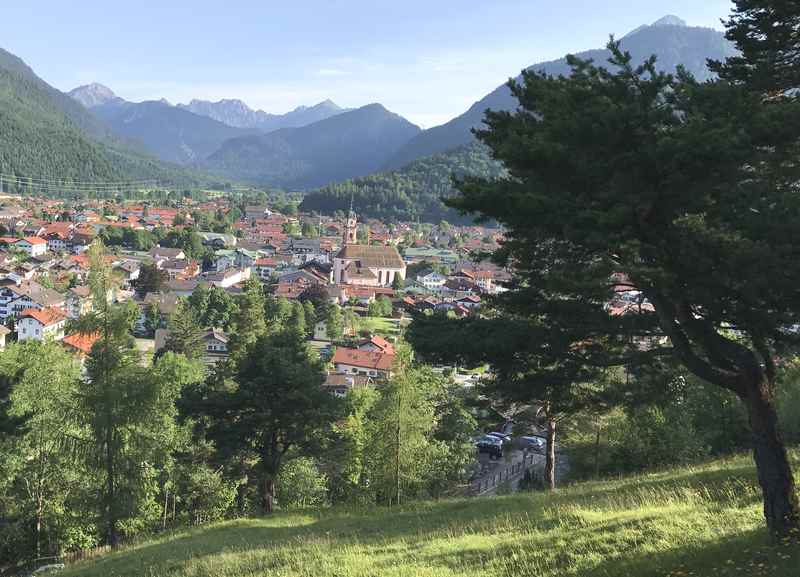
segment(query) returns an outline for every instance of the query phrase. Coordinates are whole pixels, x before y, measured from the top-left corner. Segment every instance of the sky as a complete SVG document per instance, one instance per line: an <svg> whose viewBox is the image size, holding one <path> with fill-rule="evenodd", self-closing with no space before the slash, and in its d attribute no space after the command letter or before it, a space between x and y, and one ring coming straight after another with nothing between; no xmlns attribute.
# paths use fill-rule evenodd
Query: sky
<svg viewBox="0 0 800 577"><path fill-rule="evenodd" d="M720 20L731 12L731 0L200 0L137 0L128 3L103 0L0 0L0 46L22 58L44 79L64 92L85 83L101 82L129 101L165 98L173 103L238 97L252 107L278 113L329 98L341 106L354 107L376 102L426 128L446 122L527 66L604 45L612 32L619 37L642 24L649 24L667 14L677 15L691 25L721 28Z"/></svg>

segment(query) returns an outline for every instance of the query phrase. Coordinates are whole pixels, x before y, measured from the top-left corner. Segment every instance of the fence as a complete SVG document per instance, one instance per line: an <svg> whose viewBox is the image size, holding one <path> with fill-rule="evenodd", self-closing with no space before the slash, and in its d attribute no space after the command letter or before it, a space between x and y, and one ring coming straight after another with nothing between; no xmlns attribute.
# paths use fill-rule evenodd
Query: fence
<svg viewBox="0 0 800 577"><path fill-rule="evenodd" d="M525 453L522 460L495 471L472 482L469 487L468 493L473 496L478 496L495 489L503 483L521 478L527 470L531 469L540 462L539 455L532 453Z"/></svg>

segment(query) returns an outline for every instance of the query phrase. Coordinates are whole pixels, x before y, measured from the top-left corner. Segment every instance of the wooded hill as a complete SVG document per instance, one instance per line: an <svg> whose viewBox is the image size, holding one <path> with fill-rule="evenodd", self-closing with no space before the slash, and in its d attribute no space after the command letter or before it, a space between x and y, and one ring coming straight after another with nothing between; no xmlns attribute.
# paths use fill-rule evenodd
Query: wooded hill
<svg viewBox="0 0 800 577"><path fill-rule="evenodd" d="M0 173L25 178L41 178L77 181L118 181L138 179L149 179L188 185L208 181L205 177L161 162L137 149L134 144L118 138L99 120L87 112L80 104L43 81L21 59L0 48L0 168Z"/></svg>
<svg viewBox="0 0 800 577"><path fill-rule="evenodd" d="M473 219L464 216L445 206L442 199L455 194L454 179L466 176L479 176L489 178L499 178L504 172L501 164L493 160L485 147L476 142L448 152L420 159L399 170L379 173L364 177L331 184L305 195L300 210L330 215L338 211L348 211L352 197L354 210L363 217L390 220L437 222L444 220L453 223L471 223Z"/></svg>

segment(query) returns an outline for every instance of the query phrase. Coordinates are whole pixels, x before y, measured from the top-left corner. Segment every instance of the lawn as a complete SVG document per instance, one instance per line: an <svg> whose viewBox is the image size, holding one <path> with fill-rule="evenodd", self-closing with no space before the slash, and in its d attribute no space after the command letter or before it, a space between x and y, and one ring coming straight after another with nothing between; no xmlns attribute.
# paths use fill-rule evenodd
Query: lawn
<svg viewBox="0 0 800 577"><path fill-rule="evenodd" d="M797 577L800 573L800 544L769 544L761 514L760 495L750 457L743 456L693 467L610 481L582 483L551 494L520 494L515 496L420 503L397 509L344 510L340 509L280 513L271 518L233 521L171 535L73 567L61 575L88 577L207 577L304 576L310 577L503 576L526 577L746 576ZM795 467L800 463L800 453L794 453Z"/></svg>
<svg viewBox="0 0 800 577"><path fill-rule="evenodd" d="M356 322L356 332L367 331L373 334L384 336L395 336L399 334L398 321L395 319L379 317L359 317Z"/></svg>

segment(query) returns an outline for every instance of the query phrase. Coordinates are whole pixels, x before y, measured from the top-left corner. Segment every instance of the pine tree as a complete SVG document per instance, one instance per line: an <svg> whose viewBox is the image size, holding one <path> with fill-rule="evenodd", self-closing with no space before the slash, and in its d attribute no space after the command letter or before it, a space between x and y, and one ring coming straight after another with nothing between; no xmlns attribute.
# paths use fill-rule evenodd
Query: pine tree
<svg viewBox="0 0 800 577"><path fill-rule="evenodd" d="M748 411L766 522L772 533L786 536L800 526L800 512L791 468L777 421L774 393L779 386L776 357L798 339L789 328L800 324L800 264L790 240L800 225L800 202L797 197L800 109L793 98L767 99L747 86L723 82L699 83L681 71L677 77L657 72L654 57L637 67L612 41L610 67L600 68L571 56L572 76L552 78L528 70L511 88L521 107L511 112L490 112L478 136L506 166L511 178L494 181L467 179L460 184L461 194L449 204L503 225L506 239L494 260L513 267L515 278L510 291L493 300L506 325L528 330L535 377L552 375L550 368L564 366L573 373L564 385L584 382L579 373L622 364L631 373L659 365L659 359L672 358L700 379L737 394ZM640 296L619 315L610 305L623 288ZM518 343L498 329L497 354L501 358Z"/></svg>
<svg viewBox="0 0 800 577"><path fill-rule="evenodd" d="M788 90L800 88L800 4L794 0L734 0L735 8L726 23L726 38L734 43L741 54L730 58L724 62L710 62L711 68L725 80L744 84L756 92L772 95L784 93Z"/></svg>
<svg viewBox="0 0 800 577"><path fill-rule="evenodd" d="M263 335L268 331L265 318L265 302L262 285L258 278L252 277L244 283L244 291L239 299L237 312L235 316L234 325L230 341L230 351L231 359L235 360L247 354L247 350Z"/></svg>
<svg viewBox="0 0 800 577"><path fill-rule="evenodd" d="M333 342L342 338L344 331L344 321L341 311L341 307L337 304L332 304L328 306L327 313L326 330L328 338Z"/></svg>
<svg viewBox="0 0 800 577"><path fill-rule="evenodd" d="M379 500L390 505L399 505L408 497L419 495L423 491L432 465L431 459L434 455L430 441L435 424L433 399L436 395L437 380L430 370L412 366L412 354L408 346L402 346L399 350L391 378L379 388L379 397L370 415L369 456L370 482Z"/></svg>
<svg viewBox="0 0 800 577"><path fill-rule="evenodd" d="M198 323L193 310L186 302L180 301L170 318L168 326L169 333L163 348L159 353L174 352L183 355L192 361L201 357L204 351L203 338L204 330Z"/></svg>
<svg viewBox="0 0 800 577"><path fill-rule="evenodd" d="M285 455L292 449L301 449L313 443L318 433L328 429L338 416L339 401L321 388L324 377L320 361L311 358L304 340L292 328L285 331L263 335L248 349L236 368L234 379L237 384L235 388L212 391L202 405L210 421L208 436L230 455L240 455L248 462L255 462L251 473L257 478L262 511L266 514L272 513L276 480L280 474Z"/></svg>

